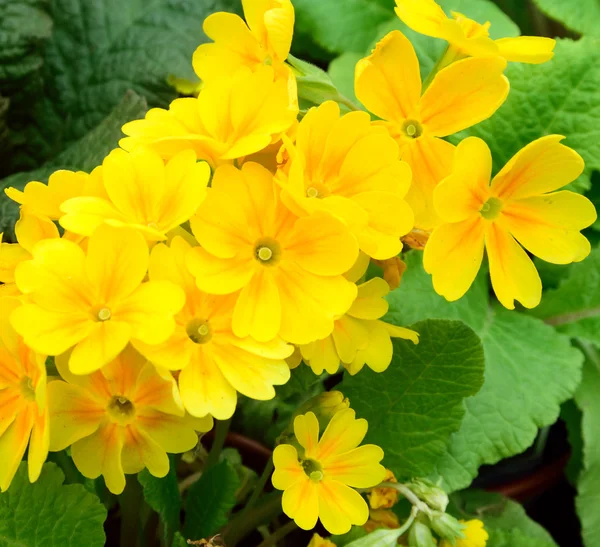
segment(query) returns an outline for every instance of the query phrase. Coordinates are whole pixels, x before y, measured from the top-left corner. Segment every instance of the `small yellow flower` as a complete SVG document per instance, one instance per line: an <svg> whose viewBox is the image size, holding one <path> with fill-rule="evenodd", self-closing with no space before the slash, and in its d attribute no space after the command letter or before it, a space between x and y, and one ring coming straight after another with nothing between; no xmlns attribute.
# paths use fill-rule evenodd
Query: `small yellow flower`
<svg viewBox="0 0 600 547"><path fill-rule="evenodd" d="M373 488L367 495L371 509L382 509L380 508L388 509L394 506L398 502L399 496L399 492L395 488L383 487L376 488ZM383 482L391 482L398 483L392 471L386 469L386 474L382 481Z"/></svg>
<svg viewBox="0 0 600 547"><path fill-rule="evenodd" d="M20 291L28 296L28 302L13 312L11 321L16 331L24 337L25 343L35 351L50 355L58 355L74 347L70 360L71 371L76 374L86 374L99 369L114 359L132 339L155 345L165 341L172 333L175 327L174 315L183 307L184 292L174 284L164 281L143 282L147 272L149 257L148 247L142 235L131 228L114 228L104 224L90 237L86 253L75 243L62 239L50 239L41 241L32 248L32 259L18 264L15 275L16 283Z"/></svg>
<svg viewBox="0 0 600 547"><path fill-rule="evenodd" d="M489 538L488 532L484 529L484 525L482 521L476 519L468 521L460 521L465 527L462 532L465 537L456 539L456 543L454 544L445 539L441 539L440 547L486 547L487 541Z"/></svg>
<svg viewBox="0 0 600 547"><path fill-rule="evenodd" d="M298 106L295 98L295 80L276 80L273 68L266 66L254 72L242 67L235 75L207 84L197 98L183 98L173 101L168 110L157 108L149 110L144 119L132 121L123 126L123 132L128 136L120 141L120 146L129 152L142 145L150 147L160 154L163 159L170 159L183 150L194 150L197 158L208 162L213 167L259 152L275 141L294 124L298 113Z"/></svg>
<svg viewBox="0 0 600 547"><path fill-rule="evenodd" d="M168 248L164 243L153 247L150 260L149 275L151 281L167 281L179 286L186 293L186 302L182 310L175 316L176 328L170 338L161 344L150 345L134 341L134 346L154 364L172 370L180 370L178 381L183 404L188 412L195 416L203 416L210 413L218 419L229 419L236 408L237 391L248 397L261 400L272 399L275 395L274 385L282 385L290 379L290 372L285 360L294 349L278 339L267 343L259 343L250 338L240 339L233 334L231 324L236 299L234 295L221 296L209 295L198 290L194 279L185 266L185 257L192 247L180 237L175 237Z"/></svg>
<svg viewBox="0 0 600 547"><path fill-rule="evenodd" d="M590 243L579 231L595 222L597 216L593 204L584 196L568 191L556 191L576 179L584 170L584 161L575 151L561 144L562 136L550 135L536 140L519 151L491 181L492 161L491 152L483 140L473 137L464 140L458 146L452 174L437 187L434 198L438 213L445 223L435 230L428 241L424 253L424 267L432 276L435 290L450 301L458 300L470 287L480 268L485 247L488 256L492 285L499 300L506 308L513 309L515 299L529 309L539 305L542 289L541 280L533 263L523 248L545 261L557 264L567 264L583 260L590 253Z"/></svg>
<svg viewBox="0 0 600 547"><path fill-rule="evenodd" d="M230 166L222 166L216 171L207 197L191 222L193 232L201 246L190 250L187 262L199 289L210 294L226 294L237 293L232 325L233 331L240 338L251 337L263 343L279 336L290 343L304 343L329 335L333 329L334 317L344 313L350 306L356 295L356 287L341 275L353 265L358 253L356 241L341 221L327 213L319 211L301 218L296 217L281 203L280 190L267 170L256 163L244 163L242 171Z"/></svg>
<svg viewBox="0 0 600 547"><path fill-rule="evenodd" d="M183 453L195 447L198 441L197 431L207 432L212 426L212 418L193 419L186 416L173 378L159 373L132 348L128 347L113 361L101 370L87 376L75 376L68 369L66 355L56 359L57 367L64 381L52 381L47 388L51 423L50 446L51 451L60 451L70 446L74 463L84 476L94 479L103 474L108 490L115 494L121 493L125 485L125 474L136 474L146 467L153 476L164 477L169 471L168 453Z"/></svg>
<svg viewBox="0 0 600 547"><path fill-rule="evenodd" d="M359 285L357 297L348 311L336 320L333 331L330 336L299 346L303 357L315 374L321 374L325 370L332 375L338 370L340 363L353 375L357 373L366 365L376 372L382 372L387 369L391 361L393 352L391 337L403 338L418 344L418 333L409 329L389 324L379 319L388 312L388 303L384 298L390 291L388 283L380 278L374 278Z"/></svg>
<svg viewBox="0 0 600 547"><path fill-rule="evenodd" d="M291 0L242 0L246 22L236 14L221 12L215 13L206 18L203 25L204 33L215 42L198 46L193 57L193 67L198 76L204 81L209 82L219 79L229 78L243 66L253 70L266 65L272 66L278 77L287 78L292 75L291 69L285 63L290 50L294 27L295 13Z"/></svg>
<svg viewBox="0 0 600 547"><path fill-rule="evenodd" d="M315 533L312 537L307 547L336 547L336 544L329 540L321 537L320 535Z"/></svg>
<svg viewBox="0 0 600 547"><path fill-rule="evenodd" d="M343 534L349 531L352 525L364 525L369 516L368 504L354 488L370 488L381 482L386 470L379 463L384 456L383 449L374 445L359 446L367 431L368 425L365 419L355 419L355 413L351 408L336 413L319 440L319 422L312 412L295 417L294 430L297 441L302 448L301 453L292 445L283 444L276 448L273 455L275 470L272 479L273 487L284 491L282 502L284 512L301 528L307 530L314 528L319 518L327 531L333 534Z"/></svg>
<svg viewBox="0 0 600 547"><path fill-rule="evenodd" d="M197 162L193 150L182 151L165 163L155 151L139 147L131 153L118 149L112 151L105 159L101 169L96 171L106 197L86 196L71 198L61 204L60 209L64 215L59 218L62 228L89 237L103 222L117 227L128 226L140 231L150 241L165 240L167 232L188 221L195 212L206 195L206 190L210 177L210 168L206 162Z"/></svg>
<svg viewBox="0 0 600 547"><path fill-rule="evenodd" d="M367 112L353 112L341 116L338 104L332 101L327 101L317 108L311 108L299 125L291 161L287 166L288 176L283 178L282 186L285 190L282 197L289 207L303 212L326 211L338 216L345 221L357 239L361 250L374 258L387 259L398 254L403 247L399 239L413 228L414 216L404 198L410 186L411 172L407 164L399 160L399 147L383 127L372 125Z"/></svg>
<svg viewBox="0 0 600 547"><path fill-rule="evenodd" d="M46 400L46 379L45 356L34 352L24 344L22 339L9 324L9 316L20 304L18 299L7 297L0 297L0 463L0 491L6 491L9 487L28 446L28 467L29 479L32 483L37 480L47 456L49 439L49 427Z"/></svg>
<svg viewBox="0 0 600 547"><path fill-rule="evenodd" d="M413 30L425 35L445 40L449 43L450 49L447 54L447 58L450 62L467 56L478 57L491 57L500 56L509 61L537 64L544 63L552 58L556 41L550 38L525 36L492 40L489 36L490 23L480 24L457 12L452 12L452 18L449 18L434 0L396 0L396 12L399 18Z"/></svg>
<svg viewBox="0 0 600 547"><path fill-rule="evenodd" d="M383 120L383 124L400 145L400 156L412 169L412 184L406 198L415 215L415 226L421 229L431 229L441 222L433 207L433 191L436 185L451 172L455 147L442 138L472 126L490 117L504 103L509 91L509 83L503 74L507 62L500 57L488 58L470 58L459 61L438 72L427 89L423 92L417 56L411 43L400 31L393 31L380 41L372 54L357 64L355 78L356 95L368 109Z"/></svg>

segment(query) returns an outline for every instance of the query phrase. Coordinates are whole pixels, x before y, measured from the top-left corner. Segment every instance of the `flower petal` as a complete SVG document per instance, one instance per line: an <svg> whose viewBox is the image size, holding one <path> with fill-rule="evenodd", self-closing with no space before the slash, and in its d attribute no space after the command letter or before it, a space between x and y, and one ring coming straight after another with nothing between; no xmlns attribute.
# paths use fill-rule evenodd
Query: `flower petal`
<svg viewBox="0 0 600 547"><path fill-rule="evenodd" d="M495 223L491 223L486 230L485 243L489 261L490 273L493 289L501 304L509 309L515 309L514 300L518 300L525 307L532 308L538 305L541 299L542 284L538 273L533 263L527 254L508 232Z"/></svg>
<svg viewBox="0 0 600 547"><path fill-rule="evenodd" d="M250 282L255 271L252 257L237 257L229 259L218 258L200 247L193 247L187 255L186 262L190 271L195 276L198 289L213 294L229 294L240 290Z"/></svg>
<svg viewBox="0 0 600 547"><path fill-rule="evenodd" d="M339 358L338 365L340 360L344 363L349 363L353 361L358 350L364 348L368 345L369 337L368 331L364 321L358 320L352 317L346 315L337 320L332 335Z"/></svg>
<svg viewBox="0 0 600 547"><path fill-rule="evenodd" d="M31 483L36 482L41 473L42 468L48 457L50 424L48 414L45 408L43 410L38 408L34 414L32 431L28 451L28 476Z"/></svg>
<svg viewBox="0 0 600 547"><path fill-rule="evenodd" d="M324 480L319 483L319 517L326 530L333 534L338 535L347 533L351 529L352 525L362 526L368 520L369 514L368 506L366 502L359 493L342 483L335 480Z"/></svg>
<svg viewBox="0 0 600 547"><path fill-rule="evenodd" d="M315 459L320 461L325 465L330 457L347 452L357 447L362 441L367 433L368 425L366 419L355 419L355 410L349 409L345 409L336 413L331 420L320 439L316 452Z"/></svg>
<svg viewBox="0 0 600 547"><path fill-rule="evenodd" d="M305 530L310 530L314 528L317 522L319 513L319 488L317 483L305 476L297 481L285 490L282 497L282 507L285 514L294 520L299 527Z"/></svg>
<svg viewBox="0 0 600 547"><path fill-rule="evenodd" d="M340 364L340 359L332 335L326 338L305 344L300 346L301 355L307 364L316 375L321 375L325 369L330 374L334 374L338 371Z"/></svg>
<svg viewBox="0 0 600 547"><path fill-rule="evenodd" d="M4 492L8 489L24 455L30 436L33 423L33 416L31 410L27 409L18 414L12 423L0 437L0 460L2 464L0 467L0 491Z"/></svg>
<svg viewBox="0 0 600 547"><path fill-rule="evenodd" d="M118 211L110 201L101 198L89 196L83 196L70 199L63 203L60 210L65 214L60 219L60 224L64 229L74 233L86 236L91 236L96 229L108 220L117 220L126 223L128 219Z"/></svg>
<svg viewBox="0 0 600 547"><path fill-rule="evenodd" d="M312 411L305 414L296 416L293 423L295 437L300 445L305 449L306 457L310 457L314 452L318 445L319 429L319 423L314 413Z"/></svg>
<svg viewBox="0 0 600 547"><path fill-rule="evenodd" d="M377 485L384 480L386 473L385 469L379 462L384 458L384 451L378 446L372 445L364 445L337 456L328 459L324 472L327 479L334 479L354 488L370 488Z"/></svg>
<svg viewBox="0 0 600 547"><path fill-rule="evenodd" d="M396 6L395 11L398 17L409 27L416 32L429 36L440 38L442 37L441 26L448 18L440 6L433 0L396 0Z"/></svg>
<svg viewBox="0 0 600 547"><path fill-rule="evenodd" d="M544 63L552 59L554 55L553 51L556 44L555 40L547 37L529 36L520 36L511 38L502 38L494 41L499 49L499 54L509 62L518 62L534 64L539 64Z"/></svg>
<svg viewBox="0 0 600 547"><path fill-rule="evenodd" d="M356 299L347 313L355 318L364 319L378 319L387 313L389 306L387 302L384 298L390 291L389 286L385 280L376 277L364 283L358 285L358 294Z"/></svg>
<svg viewBox="0 0 600 547"><path fill-rule="evenodd" d="M285 490L291 486L303 476L304 472L299 462L297 450L291 445L283 444L276 447L273 453L273 461L275 469L271 479L273 485L276 489Z"/></svg>
<svg viewBox="0 0 600 547"><path fill-rule="evenodd" d="M198 444L198 436L188 420L183 417L174 416L153 410L144 408L138 415L138 427L145 433L160 447L163 452L180 454L193 449Z"/></svg>

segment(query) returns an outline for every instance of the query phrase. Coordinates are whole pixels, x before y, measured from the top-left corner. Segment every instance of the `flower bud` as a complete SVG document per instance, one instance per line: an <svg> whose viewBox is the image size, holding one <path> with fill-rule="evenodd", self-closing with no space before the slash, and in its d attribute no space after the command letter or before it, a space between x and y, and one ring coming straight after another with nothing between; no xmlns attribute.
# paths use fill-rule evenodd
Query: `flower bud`
<svg viewBox="0 0 600 547"><path fill-rule="evenodd" d="M452 544L457 538L461 538L464 536L463 531L465 526L452 516L446 513L434 513L430 519L431 528L443 539L448 539Z"/></svg>
<svg viewBox="0 0 600 547"><path fill-rule="evenodd" d="M436 547L430 528L421 522L418 521L414 522L409 531L408 542L409 547Z"/></svg>
<svg viewBox="0 0 600 547"><path fill-rule="evenodd" d="M449 502L448 495L440 488L427 479L413 479L408 486L413 492L431 508L444 513Z"/></svg>

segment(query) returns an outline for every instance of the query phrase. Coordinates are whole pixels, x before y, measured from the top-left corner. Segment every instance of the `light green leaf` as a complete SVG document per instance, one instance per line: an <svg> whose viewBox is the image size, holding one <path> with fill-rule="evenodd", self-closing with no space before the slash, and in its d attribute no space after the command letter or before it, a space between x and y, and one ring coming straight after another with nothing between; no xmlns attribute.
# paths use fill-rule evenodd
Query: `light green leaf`
<svg viewBox="0 0 600 547"><path fill-rule="evenodd" d="M148 470L144 470L138 474L138 481L143 489L144 499L153 510L159 515L163 530L163 538L167 545L169 545L176 531L180 530L180 514L182 505L179 490L175 467L175 460L173 456L170 456L170 468L167 476L160 478L155 477L148 472Z"/></svg>
<svg viewBox="0 0 600 547"><path fill-rule="evenodd" d="M334 84L342 94L359 105L354 92L354 76L356 64L364 55L359 53L347 52L338 57L331 62L328 69L329 74Z"/></svg>
<svg viewBox="0 0 600 547"><path fill-rule="evenodd" d="M0 546L13 547L79 547L83 545L87 547L103 547L105 540L103 525L107 512L99 499L79 484L63 485L64 475L57 465L50 463L45 463L40 477L36 483L30 485L27 474L27 464L22 462L11 486L7 492L0 494Z"/></svg>
<svg viewBox="0 0 600 547"><path fill-rule="evenodd" d="M453 434L447 453L437 462L437 471L443 478L449 491L468 487L482 464L493 464L504 458L521 453L533 443L539 428L554 423L558 417L561 403L572 396L580 380L581 353L570 346L569 339L537 319L496 306L489 308L485 278L481 276L464 298L455 303L449 303L433 292L430 278L422 269L420 253L412 252L406 257L408 267L401 286L389 295L390 309L387 319L398 325L405 325L422 318L460 319L472 327L482 340L485 354L485 382L479 393L465 401L466 413L459 430Z"/></svg>
<svg viewBox="0 0 600 547"><path fill-rule="evenodd" d="M349 399L358 416L367 419L369 426L366 442L377 444L385 450L385 465L391 469L399 480L430 474L436 462L446 451L450 435L458 430L465 411L463 400L477 393L483 382L483 353L480 341L476 334L462 322L431 320L418 323L412 327L421 334L418 346L404 340L394 339L394 356L390 366L383 374L364 369L354 377L346 375L339 388Z"/></svg>
<svg viewBox="0 0 600 547"><path fill-rule="evenodd" d="M600 19L600 3L596 0L535 0L535 2L542 11L550 17L562 23L568 28L582 34L589 35L600 36L600 28L597 23Z"/></svg>
<svg viewBox="0 0 600 547"><path fill-rule="evenodd" d="M551 536L544 528L528 517L525 511L521 505L498 494L475 490L469 490L454 494L451 498L449 512L458 518L464 520L478 519L482 521L490 536L486 547L557 547Z"/></svg>
<svg viewBox="0 0 600 547"><path fill-rule="evenodd" d="M345 547L396 547L399 538L401 534L398 530L379 529L372 532L363 537L346 544Z"/></svg>
<svg viewBox="0 0 600 547"><path fill-rule="evenodd" d="M483 138L492 150L495 170L499 170L517 151L535 139L551 134L559 134L568 136L564 143L579 152L586 162L586 172L577 182L576 188L580 190L590 188L590 175L593 170L600 170L600 104L597 98L600 81L600 39L585 38L578 41L558 40L554 59L542 65L511 63L505 73L511 84L511 91L507 100L494 116L457 136L456 140L472 135Z"/></svg>
<svg viewBox="0 0 600 547"><path fill-rule="evenodd" d="M575 397L576 402L582 413L583 461L583 468L578 483L578 495L576 501L577 510L582 526L582 535L586 547L594 547L600 544L600 437L598 433L600 429L600 356L597 349L590 345L584 344L587 358L583 370L583 379Z"/></svg>
<svg viewBox="0 0 600 547"><path fill-rule="evenodd" d="M530 313L544 320L547 323L554 326L560 331L572 337L579 337L600 344L600 249L595 249L585 260L570 267L569 276L562 281L556 289L546 291L541 304Z"/></svg>
<svg viewBox="0 0 600 547"><path fill-rule="evenodd" d="M185 505L186 511L184 530L184 538L196 541L213 536L221 527L227 523L229 513L236 504L236 493L240 485L239 477L232 465L228 461L224 460L203 473L200 479L190 487Z"/></svg>
<svg viewBox="0 0 600 547"><path fill-rule="evenodd" d="M0 232L4 231L9 239L13 233L14 224L18 217L18 205L8 198L3 189L12 186L22 190L26 183L35 179L46 183L48 176L58 169L65 169L91 171L95 166L101 164L103 159L117 144L119 139L122 135L121 127L126 121L135 119L143 116L147 108L145 100L133 92L128 92L110 114L96 127L81 139L75 142L52 160L42 167L33 171L17 173L0 181Z"/></svg>

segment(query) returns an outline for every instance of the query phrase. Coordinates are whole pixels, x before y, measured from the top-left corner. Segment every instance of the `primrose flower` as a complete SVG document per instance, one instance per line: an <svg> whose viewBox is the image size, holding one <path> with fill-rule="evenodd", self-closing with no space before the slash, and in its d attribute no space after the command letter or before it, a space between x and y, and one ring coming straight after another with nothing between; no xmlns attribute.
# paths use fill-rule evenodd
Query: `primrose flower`
<svg viewBox="0 0 600 547"><path fill-rule="evenodd" d="M440 547L486 547L487 541L489 539L489 535L485 529L482 521L476 519L468 521L460 521L465 527L462 531L464 538L457 538L454 543L444 539L441 540Z"/></svg>
<svg viewBox="0 0 600 547"><path fill-rule="evenodd" d="M503 103L509 93L509 84L503 73L507 62L500 58L472 58L459 61L438 72L427 89L423 93L417 56L411 43L400 31L393 31L380 41L372 54L357 64L355 76L355 89L358 98L369 110L382 119L388 130L400 146L400 156L412 169L412 184L406 198L415 213L415 227L429 230L441 222L433 207L433 188L450 173L455 147L442 138L474 125L491 116Z"/></svg>
<svg viewBox="0 0 600 547"><path fill-rule="evenodd" d="M474 280L481 265L485 247L488 256L492 285L499 300L506 308L513 309L515 299L530 309L539 304L542 290L541 281L534 264L523 248L545 261L557 264L566 264L583 260L590 253L590 243L579 231L595 222L597 216L593 204L584 196L568 191L554 192L576 179L583 172L584 162L575 151L561 144L562 136L550 135L534 141L517 153L491 181L492 159L488 146L481 139L470 137L458 145L452 174L437 187L434 198L438 213L445 222L432 233L424 252L424 268L432 275L435 291L453 302L463 296Z"/></svg>
<svg viewBox="0 0 600 547"><path fill-rule="evenodd" d="M399 147L384 128L372 125L367 112L353 112L341 116L338 104L329 100L317 108L311 108L299 125L287 181L282 184L284 191L282 197L289 208L297 210L300 216L316 211L326 211L338 216L348 225L358 241L360 247L367 255L380 259L386 259L398 254L403 247L399 239L413 228L414 214L404 199L410 185L411 173L407 164L399 160Z"/></svg>
<svg viewBox="0 0 600 547"><path fill-rule="evenodd" d="M296 217L281 202L279 189L270 173L258 164L248 162L239 170L231 166L222 166L216 171L207 197L191 221L192 230L201 246L193 248L188 255L187 263L200 290L212 294L226 294L237 293L232 322L233 333L240 338L251 337L263 343L279 336L290 343L304 343L330 335L335 317L346 312L356 295L356 287L342 276L354 263L358 255L357 243L341 220L327 213L319 211L301 218Z"/></svg>
<svg viewBox="0 0 600 547"><path fill-rule="evenodd" d="M9 316L20 304L19 299L8 297L0 297L0 462L0 491L6 491L9 487L28 446L28 472L30 482L35 482L38 478L48 453L49 434L48 415L46 404L46 379L45 356L34 352L24 344L22 339L9 324Z"/></svg>
<svg viewBox="0 0 600 547"><path fill-rule="evenodd" d="M48 387L48 400L51 423L50 451L60 451L70 446L74 463L84 476L94 479L103 474L108 490L119 495L125 487L125 474L136 474L146 467L155 477L164 477L169 471L168 453L183 453L195 447L198 441L197 431L205 432L212 428L212 418L192 419L186 415L180 400L174 379L168 375L160 375L154 367L129 346L113 361L100 371L84 376L73 375L69 370L66 356L57 357L56 365L64 381L52 381Z"/></svg>
<svg viewBox="0 0 600 547"><path fill-rule="evenodd" d="M106 197L85 196L72 198L62 203L60 210L64 213L60 220L61 226L70 231L88 237L103 223L118 227L127 226L137 229L150 241L164 240L169 231L188 221L195 212L206 195L206 190L210 177L210 167L204 162L197 163L194 151L184 150L165 163L155 151L138 147L131 154L119 149L112 151L104 160L102 167L98 172Z"/></svg>
<svg viewBox="0 0 600 547"><path fill-rule="evenodd" d="M150 109L144 119L132 121L123 126L123 132L128 136L120 141L120 146L128 152L142 145L150 147L167 160L183 150L194 150L198 159L205 160L213 167L259 152L276 140L295 123L298 112L297 101L289 97L295 94L295 80L277 80L272 67L265 66L254 72L247 68L242 68L234 75L207 84L197 98L183 98L173 101L168 110L158 108Z"/></svg>
<svg viewBox="0 0 600 547"><path fill-rule="evenodd" d="M16 331L24 337L25 343L35 351L50 355L59 355L73 347L69 363L74 374L87 374L99 369L114 359L132 339L151 344L163 343L172 333L175 327L174 316L184 304L184 292L177 286L165 281L143 282L148 268L149 256L147 245L141 233L129 228L115 228L104 224L88 239L87 254L75 243L62 239L42 240L32 248L32 259L18 264L15 274L17 288L28 296L27 303L15 310L10 319Z"/></svg>
<svg viewBox="0 0 600 547"><path fill-rule="evenodd" d="M250 338L240 339L233 334L231 324L236 299L234 295L221 296L209 295L198 290L194 279L185 266L185 257L192 247L180 237L174 237L169 248L163 244L156 245L151 253L149 275L151 281L167 281L179 286L186 293L186 302L183 308L175 317L177 326L169 339L159 345L149 345L134 341L135 347L157 366L173 370L181 370L178 376L179 387L183 403L188 412L195 416L203 416L210 413L218 419L229 419L236 408L237 391L248 397L261 400L272 399L275 395L274 385L282 385L290 379L290 372L285 360L293 351L293 347L277 340L267 343L258 343Z"/></svg>
<svg viewBox="0 0 600 547"><path fill-rule="evenodd" d="M552 58L556 41L550 38L526 36L507 38L492 40L489 36L490 23L480 24L457 12L452 12L452 18L449 18L434 0L396 0L396 13L401 20L416 32L429 36L446 40L449 44L449 50L444 58L449 62L469 56L476 57L494 57L499 56L509 61L537 64L544 63Z"/></svg>
<svg viewBox="0 0 600 547"><path fill-rule="evenodd" d="M221 12L214 13L205 19L203 29L206 35L215 42L200 45L195 52L193 58L193 66L196 73L202 80L208 82L218 79L229 78L242 67L254 70L266 65L272 66L277 76L287 78L293 74L285 62L290 50L294 27L295 13L291 0L242 0L246 22L236 14Z"/></svg>
<svg viewBox="0 0 600 547"><path fill-rule="evenodd" d="M367 431L368 425L365 419L355 419L355 413L351 408L336 413L319 440L319 426L316 416L311 412L296 417L294 421L294 432L301 449L300 454L293 445L284 444L277 446L273 454L275 469L272 478L273 487L284 491L282 501L283 510L301 528L307 530L314 528L318 519L331 534L343 534L349 531L352 525L363 525L369 517L369 510L366 502L354 488L370 488L380 483L385 475L385 468L379 463L384 455L383 450L375 445L359 446Z"/></svg>
<svg viewBox="0 0 600 547"><path fill-rule="evenodd" d="M388 312L388 303L384 298L390 291L388 283L380 278L374 278L359 285L357 297L348 311L336 320L333 331L330 336L300 346L302 356L314 373L320 375L325 370L331 374L335 374L341 362L351 375L358 373L366 364L376 372L382 372L387 369L392 359L393 351L391 336L410 340L415 344L419 342L418 333L409 329L389 324L379 319Z"/></svg>

